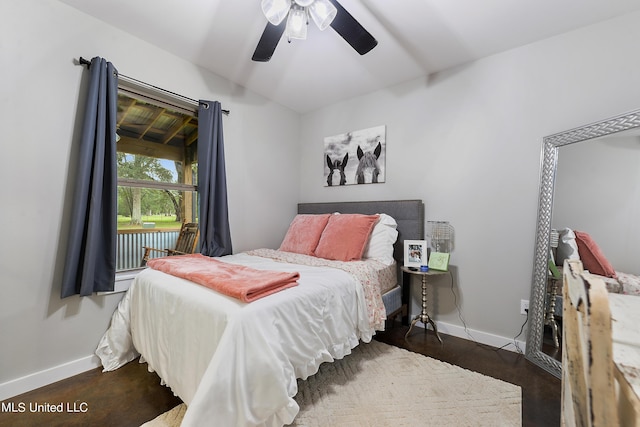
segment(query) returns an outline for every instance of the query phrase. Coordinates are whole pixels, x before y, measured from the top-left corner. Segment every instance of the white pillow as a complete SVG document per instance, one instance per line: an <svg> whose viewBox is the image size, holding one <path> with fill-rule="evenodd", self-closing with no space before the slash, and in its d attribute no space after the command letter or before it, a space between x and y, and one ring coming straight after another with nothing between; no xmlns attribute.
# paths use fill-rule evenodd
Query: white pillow
<svg viewBox="0 0 640 427"><path fill-rule="evenodd" d="M580 260L575 234L571 228L565 228L559 231L559 239L557 251L556 261L556 265L563 265L565 259L576 260Z"/></svg>
<svg viewBox="0 0 640 427"><path fill-rule="evenodd" d="M397 239L398 233L396 229L397 223L394 218L386 214L379 214L379 219L373 229L363 255L363 259L374 259L380 261L386 265L390 265L394 263L393 252L393 246Z"/></svg>

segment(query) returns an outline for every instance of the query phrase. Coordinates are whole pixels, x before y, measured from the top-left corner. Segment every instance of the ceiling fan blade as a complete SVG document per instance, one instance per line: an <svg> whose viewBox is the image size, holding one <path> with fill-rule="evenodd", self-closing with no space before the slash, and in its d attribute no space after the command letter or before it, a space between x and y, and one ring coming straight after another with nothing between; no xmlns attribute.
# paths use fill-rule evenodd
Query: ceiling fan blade
<svg viewBox="0 0 640 427"><path fill-rule="evenodd" d="M271 58L285 30L286 24L286 20L283 20L278 26L268 23L260 39L252 57L252 61L264 62L268 62Z"/></svg>
<svg viewBox="0 0 640 427"><path fill-rule="evenodd" d="M374 48L378 42L348 11L335 0L328 0L336 7L337 11L336 16L330 25L335 31L357 51L360 55L364 55Z"/></svg>

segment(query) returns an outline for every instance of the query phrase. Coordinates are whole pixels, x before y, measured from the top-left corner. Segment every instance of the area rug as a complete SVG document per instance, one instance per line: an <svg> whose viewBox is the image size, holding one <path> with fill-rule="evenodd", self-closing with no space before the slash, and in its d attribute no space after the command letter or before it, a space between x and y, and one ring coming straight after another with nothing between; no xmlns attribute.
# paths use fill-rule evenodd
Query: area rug
<svg viewBox="0 0 640 427"><path fill-rule="evenodd" d="M521 426L521 391L520 387L418 354L372 340L371 344L359 344L348 357L333 363L322 364L318 373L304 381L298 380L298 394L294 397L301 408L292 426L304 427L351 426L355 427L418 426ZM147 427L178 427L187 408L182 404L142 426Z"/></svg>

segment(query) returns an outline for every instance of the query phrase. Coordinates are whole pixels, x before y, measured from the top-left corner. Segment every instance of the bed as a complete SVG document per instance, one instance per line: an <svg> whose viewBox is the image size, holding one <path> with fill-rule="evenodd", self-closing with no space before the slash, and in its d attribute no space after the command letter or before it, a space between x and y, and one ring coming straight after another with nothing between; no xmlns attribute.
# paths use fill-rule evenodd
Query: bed
<svg viewBox="0 0 640 427"><path fill-rule="evenodd" d="M557 230L552 230L552 243L551 254L553 262L556 266L555 275L550 275L547 298L553 300L554 304L547 303L548 311L547 315L550 319L552 315L559 318L563 317L563 299L561 294L563 267L564 260L573 260L582 262L586 271L603 281L608 292L618 294L640 296L640 275L627 272L619 271L613 267L601 249L589 233L568 228Z"/></svg>
<svg viewBox="0 0 640 427"><path fill-rule="evenodd" d="M390 262L367 259L360 261L329 260L322 257L279 250L263 249L232 255L215 260L244 269L284 272L300 275L296 286L247 303L190 281L152 268L146 269L138 275L115 312L110 325L96 351L106 371L116 369L141 355L140 361L145 363L189 406L183 421L184 426L205 425L216 419L216 425L233 426L280 426L292 423L299 409L293 398L297 392L297 378L305 379L317 372L320 364L347 356L360 341L369 342L377 330L383 330L386 317L400 314L408 293L401 288L402 279L399 267L402 263L404 239L422 239L424 235L424 206L420 200L391 201L320 203L302 203L280 249L289 241L290 232L297 220L330 214L328 221L336 222L352 214L374 215L382 214L395 220L397 235ZM319 253L328 229L327 225L316 248ZM373 241L369 241L366 251L372 250ZM379 282L387 282L383 289L378 287Z"/></svg>

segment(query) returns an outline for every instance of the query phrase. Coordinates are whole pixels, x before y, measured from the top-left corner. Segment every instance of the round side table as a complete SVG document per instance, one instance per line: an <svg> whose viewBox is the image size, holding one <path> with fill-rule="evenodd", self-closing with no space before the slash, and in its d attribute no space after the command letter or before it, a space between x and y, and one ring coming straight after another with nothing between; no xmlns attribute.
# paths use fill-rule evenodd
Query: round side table
<svg viewBox="0 0 640 427"><path fill-rule="evenodd" d="M443 343L435 323L429 315L427 311L427 281L429 276L436 276L448 273L447 271L429 270L427 271L413 270L406 266L402 266L402 271L414 275L420 275L422 280L422 311L412 321L409 329L405 335L405 340L406 340L415 324L419 321L425 325L425 334L427 325L430 324L434 331L437 338L441 344Z"/></svg>

